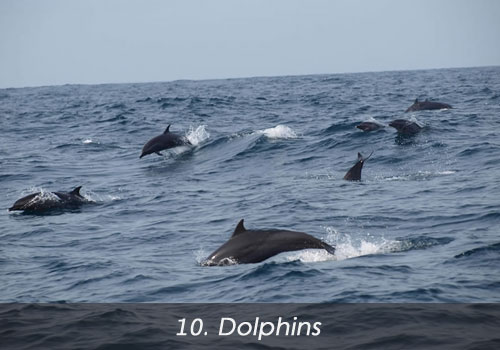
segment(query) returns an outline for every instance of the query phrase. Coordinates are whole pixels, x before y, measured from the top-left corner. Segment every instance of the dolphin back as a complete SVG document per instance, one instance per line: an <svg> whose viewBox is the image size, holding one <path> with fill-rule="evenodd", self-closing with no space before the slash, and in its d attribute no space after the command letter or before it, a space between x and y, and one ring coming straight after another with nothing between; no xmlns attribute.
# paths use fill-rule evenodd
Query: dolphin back
<svg viewBox="0 0 500 350"><path fill-rule="evenodd" d="M418 99L416 99L413 105L412 105L404 112L408 112L424 110L433 110L446 109L450 109L453 107L452 106L446 103L431 101L426 100L424 101L418 101Z"/></svg>

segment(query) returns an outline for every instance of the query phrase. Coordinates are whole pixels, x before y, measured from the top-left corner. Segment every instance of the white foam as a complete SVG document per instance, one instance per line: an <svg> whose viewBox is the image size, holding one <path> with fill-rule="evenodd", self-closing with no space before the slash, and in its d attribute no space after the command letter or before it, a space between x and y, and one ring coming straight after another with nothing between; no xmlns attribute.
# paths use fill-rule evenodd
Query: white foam
<svg viewBox="0 0 500 350"><path fill-rule="evenodd" d="M257 132L263 134L267 137L273 139L293 139L298 137L296 133L289 127L285 125L278 125L275 127L262 130L258 130Z"/></svg>
<svg viewBox="0 0 500 350"><path fill-rule="evenodd" d="M451 175L456 173L456 171L452 170L445 170L441 171L419 171L415 173L404 174L387 177L378 177L381 179L385 181L401 181L422 180L436 176L443 176Z"/></svg>
<svg viewBox="0 0 500 350"><path fill-rule="evenodd" d="M194 252L195 259L198 265L202 264L205 260L205 259L208 254L203 248L199 248L198 250Z"/></svg>
<svg viewBox="0 0 500 350"><path fill-rule="evenodd" d="M400 242L392 240L388 240L382 237L376 237L369 235L362 237L357 237L347 234L342 234L332 227L326 227L327 237L325 241L336 248L334 255L330 254L324 250L315 249L303 250L286 256L288 261L299 260L303 262L317 262L335 260L339 261L366 255L379 254L383 254L397 250Z"/></svg>
<svg viewBox="0 0 500 350"><path fill-rule="evenodd" d="M185 136L186 138L193 146L197 146L208 139L210 136L209 132L206 129L206 125L201 125L197 127L190 126L189 131L187 132Z"/></svg>
<svg viewBox="0 0 500 350"><path fill-rule="evenodd" d="M88 138L84 140L83 139L83 144L88 144L93 143L93 140L89 138Z"/></svg>
<svg viewBox="0 0 500 350"><path fill-rule="evenodd" d="M121 200L121 197L120 197L116 195L101 195L94 192L90 190L86 190L85 193L81 193L82 196L87 200L91 202L108 202L117 200Z"/></svg>

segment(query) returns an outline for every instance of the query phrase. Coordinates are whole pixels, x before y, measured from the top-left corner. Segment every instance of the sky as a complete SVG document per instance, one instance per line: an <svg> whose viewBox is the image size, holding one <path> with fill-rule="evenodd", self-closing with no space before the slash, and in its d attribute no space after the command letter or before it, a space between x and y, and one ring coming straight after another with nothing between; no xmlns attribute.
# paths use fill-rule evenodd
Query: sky
<svg viewBox="0 0 500 350"><path fill-rule="evenodd" d="M172 81L180 79L212 79L263 76L298 75L500 65L500 0L121 0L0 0L0 88L51 85Z"/></svg>

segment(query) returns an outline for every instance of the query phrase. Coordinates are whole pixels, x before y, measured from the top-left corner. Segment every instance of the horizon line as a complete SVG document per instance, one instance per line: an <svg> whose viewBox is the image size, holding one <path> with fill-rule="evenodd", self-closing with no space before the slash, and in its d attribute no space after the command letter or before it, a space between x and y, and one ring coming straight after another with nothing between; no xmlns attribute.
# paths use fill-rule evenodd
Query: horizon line
<svg viewBox="0 0 500 350"><path fill-rule="evenodd" d="M155 84L179 82L200 82L224 80L253 79L267 78L298 77L310 76L329 75L338 75L359 74L376 73L405 72L439 70L466 69L483 68L491 68L500 67L500 63L499 65L460 66L448 67L419 68L409 69L376 70L370 71L350 71L346 72L324 73L296 74L270 75L240 76L211 78L183 78L168 80L146 81L111 82L81 83L65 83L49 85L30 85L22 86L0 87L0 90L31 89L66 86L85 86L116 85L125 84L123 85L142 84Z"/></svg>

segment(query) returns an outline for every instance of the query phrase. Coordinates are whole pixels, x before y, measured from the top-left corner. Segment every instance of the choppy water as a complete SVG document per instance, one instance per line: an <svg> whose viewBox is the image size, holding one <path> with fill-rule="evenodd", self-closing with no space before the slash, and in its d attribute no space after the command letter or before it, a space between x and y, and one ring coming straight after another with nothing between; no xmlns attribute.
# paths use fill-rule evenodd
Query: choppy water
<svg viewBox="0 0 500 350"><path fill-rule="evenodd" d="M50 301L101 302L500 302L500 178L500 67L438 70L135 84L47 87L0 90L0 277L0 301L45 302ZM281 228L306 232L337 246L337 256L314 250L279 255L263 263L222 267L200 267L201 260L227 240L241 217L248 228ZM86 197L97 203L77 209L34 216L6 211L16 199L35 191L69 191L80 184ZM194 145L139 159L142 144L163 131L168 123L173 131L187 136ZM411 118L426 127L417 137L402 139L390 128L366 134L354 127L360 122L373 119L384 124L399 118ZM434 99L451 104L455 109L403 113L416 97ZM362 182L346 182L341 178L355 162L357 151L366 154L375 153L365 165Z"/></svg>

